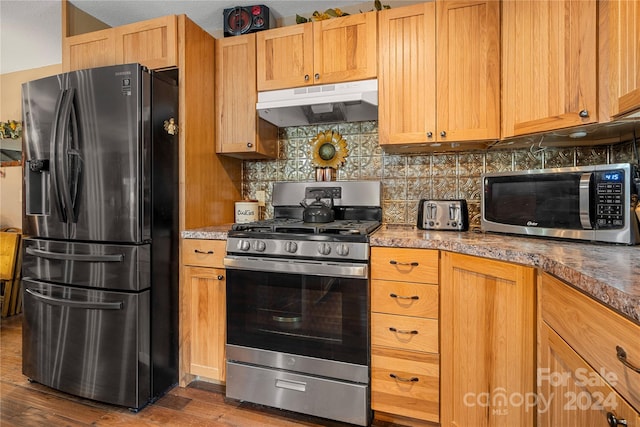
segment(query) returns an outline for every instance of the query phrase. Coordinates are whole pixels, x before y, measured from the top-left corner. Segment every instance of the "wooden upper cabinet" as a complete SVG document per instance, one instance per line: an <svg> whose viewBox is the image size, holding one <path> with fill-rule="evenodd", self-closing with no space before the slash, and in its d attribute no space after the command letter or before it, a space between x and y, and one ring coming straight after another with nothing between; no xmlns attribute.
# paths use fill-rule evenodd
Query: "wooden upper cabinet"
<svg viewBox="0 0 640 427"><path fill-rule="evenodd" d="M375 78L377 74L377 11L346 16L341 18L318 21L313 23L314 41L314 71L313 82L322 84Z"/></svg>
<svg viewBox="0 0 640 427"><path fill-rule="evenodd" d="M262 31L257 33L257 87L259 91L301 86L312 83L313 65L313 23L306 23Z"/></svg>
<svg viewBox="0 0 640 427"><path fill-rule="evenodd" d="M611 115L614 116L627 113L640 108L640 1L611 0L604 3L609 16L607 34L601 34L601 37L608 37L609 43L609 73L602 77L606 78L600 84L610 83Z"/></svg>
<svg viewBox="0 0 640 427"><path fill-rule="evenodd" d="M251 33L246 35L216 39L215 54L215 86L216 94L215 98L216 122L216 148L218 153L244 158L277 157L277 127L258 118L256 110L257 95L256 80L256 35Z"/></svg>
<svg viewBox="0 0 640 427"><path fill-rule="evenodd" d="M141 22L93 32L65 38L63 42L63 70L68 71L103 66L138 62L153 70L178 66L177 31L177 19L176 15L172 15Z"/></svg>
<svg viewBox="0 0 640 427"><path fill-rule="evenodd" d="M114 28L116 44L115 49L118 63L127 63L138 62L152 69L157 69L177 66L177 19L176 15L171 15Z"/></svg>
<svg viewBox="0 0 640 427"><path fill-rule="evenodd" d="M81 69L112 65L117 64L115 53L115 36L112 28L89 33L63 38L63 71L67 72Z"/></svg>
<svg viewBox="0 0 640 427"><path fill-rule="evenodd" d="M437 137L438 141L498 140L500 136L500 2L492 0L482 1L447 1L437 1Z"/></svg>
<svg viewBox="0 0 640 427"><path fill-rule="evenodd" d="M380 144L394 149L407 145L439 143L450 141L477 141L499 139L500 99L500 3L493 1L448 1L443 0L381 11L379 15L379 109L379 126Z"/></svg>
<svg viewBox="0 0 640 427"><path fill-rule="evenodd" d="M573 1L567 0L521 0L502 2L503 43L502 52L502 136L507 137L552 130L597 122L597 34L598 28L596 0Z"/></svg>
<svg viewBox="0 0 640 427"><path fill-rule="evenodd" d="M290 26L257 32L257 85L258 91L281 89L316 84L332 83L375 78L377 73L377 53L376 34L377 16L375 11L327 20Z"/></svg>
<svg viewBox="0 0 640 427"><path fill-rule="evenodd" d="M380 74L378 78L379 92L378 96L379 134L379 145L422 143L436 140L436 99L435 56L436 43L435 2L430 2L403 7L388 9L379 12L379 62Z"/></svg>

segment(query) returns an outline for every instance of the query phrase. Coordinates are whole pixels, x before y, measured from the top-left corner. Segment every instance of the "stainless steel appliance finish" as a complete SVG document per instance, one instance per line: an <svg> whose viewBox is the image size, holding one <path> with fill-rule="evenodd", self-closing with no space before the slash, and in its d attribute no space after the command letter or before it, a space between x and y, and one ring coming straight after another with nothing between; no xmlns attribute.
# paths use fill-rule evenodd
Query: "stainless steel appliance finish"
<svg viewBox="0 0 640 427"><path fill-rule="evenodd" d="M276 183L273 190L274 218L247 224L234 224L228 236L225 263L227 273L227 397L263 404L360 425L368 425L370 419L369 354L370 335L369 310L369 235L379 227L381 218L380 182L312 182L308 183ZM314 200L320 188L324 197L331 199L336 220L328 223L304 223L304 200Z"/></svg>
<svg viewBox="0 0 640 427"><path fill-rule="evenodd" d="M481 226L484 231L488 231L557 238L626 244L631 245L640 243L640 226L635 211L640 191L640 173L636 164L614 164L487 174L483 175L482 211Z"/></svg>
<svg viewBox="0 0 640 427"><path fill-rule="evenodd" d="M24 312L23 323L23 373L32 380L68 393L137 410L163 393L177 382L178 210L178 140L163 129L165 120L178 119L177 72L151 73L138 63L70 72L23 84L24 156L24 206L23 229L28 238L24 240L23 271Z"/></svg>
<svg viewBox="0 0 640 427"><path fill-rule="evenodd" d="M438 200L431 200L421 199L418 206L417 226L419 229L434 230L445 230L464 231L468 230L468 210L466 200L462 199Z"/></svg>
<svg viewBox="0 0 640 427"><path fill-rule="evenodd" d="M321 377L297 374L289 371L269 369L263 367L227 362L227 378L234 378L231 382L227 381L227 397L249 401L278 408L300 412L320 417L333 419L358 425L368 425L369 421L367 414L362 410L369 405L369 391L367 385L333 380L329 377Z"/></svg>

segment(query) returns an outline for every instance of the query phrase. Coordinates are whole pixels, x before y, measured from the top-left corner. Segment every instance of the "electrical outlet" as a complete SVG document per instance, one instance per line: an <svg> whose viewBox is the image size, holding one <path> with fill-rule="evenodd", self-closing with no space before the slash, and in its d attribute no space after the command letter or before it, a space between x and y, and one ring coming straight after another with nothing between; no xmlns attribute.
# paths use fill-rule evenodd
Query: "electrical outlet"
<svg viewBox="0 0 640 427"><path fill-rule="evenodd" d="M265 205L265 199L266 197L264 189L259 191L256 191L256 197L258 201L258 205L262 207L266 206Z"/></svg>

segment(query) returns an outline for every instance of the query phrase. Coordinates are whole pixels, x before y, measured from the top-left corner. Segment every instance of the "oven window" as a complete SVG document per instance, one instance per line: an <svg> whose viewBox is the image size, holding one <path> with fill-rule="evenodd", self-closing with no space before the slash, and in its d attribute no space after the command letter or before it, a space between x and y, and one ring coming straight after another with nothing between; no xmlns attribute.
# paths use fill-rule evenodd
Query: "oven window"
<svg viewBox="0 0 640 427"><path fill-rule="evenodd" d="M365 365L368 361L369 328L368 323L368 306L369 300L368 281L364 279L336 278L294 274L256 272L227 269L227 343L235 345Z"/></svg>

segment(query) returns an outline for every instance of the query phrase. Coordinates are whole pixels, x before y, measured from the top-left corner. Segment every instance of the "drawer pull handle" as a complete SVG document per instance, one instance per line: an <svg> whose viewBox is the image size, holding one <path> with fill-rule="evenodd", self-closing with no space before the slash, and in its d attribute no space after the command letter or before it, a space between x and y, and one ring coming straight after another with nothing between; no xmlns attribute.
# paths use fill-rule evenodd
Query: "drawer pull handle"
<svg viewBox="0 0 640 427"><path fill-rule="evenodd" d="M214 251L210 250L208 251L204 251L197 249L195 249L194 252L198 254L214 254Z"/></svg>
<svg viewBox="0 0 640 427"><path fill-rule="evenodd" d="M419 265L419 263L417 262L399 262L394 260L391 260L388 262L392 265L397 265L410 266L414 267Z"/></svg>
<svg viewBox="0 0 640 427"><path fill-rule="evenodd" d="M419 331L415 330L399 330L394 327L389 327L389 331L396 333L403 334L417 335Z"/></svg>
<svg viewBox="0 0 640 427"><path fill-rule="evenodd" d="M607 417L607 421L610 427L622 426L626 426L628 425L626 420L624 419L617 419L617 418L612 412L608 412L606 415Z"/></svg>
<svg viewBox="0 0 640 427"><path fill-rule="evenodd" d="M396 375L392 373L390 373L389 376L394 379L403 382L418 382L419 380L419 378L415 377L408 378L404 378Z"/></svg>
<svg viewBox="0 0 640 427"><path fill-rule="evenodd" d="M628 361L626 351L621 347L620 346L616 346L617 356L618 360L625 366L637 373L640 373L640 368L635 366Z"/></svg>
<svg viewBox="0 0 640 427"><path fill-rule="evenodd" d="M388 295L392 298L402 299L411 300L419 300L419 296L416 295L412 296L404 296L398 295L394 293L392 293Z"/></svg>

